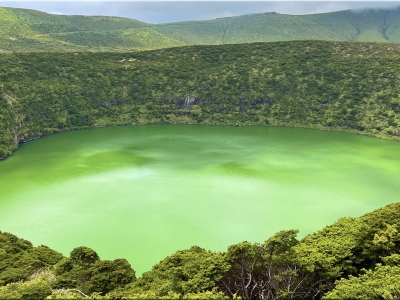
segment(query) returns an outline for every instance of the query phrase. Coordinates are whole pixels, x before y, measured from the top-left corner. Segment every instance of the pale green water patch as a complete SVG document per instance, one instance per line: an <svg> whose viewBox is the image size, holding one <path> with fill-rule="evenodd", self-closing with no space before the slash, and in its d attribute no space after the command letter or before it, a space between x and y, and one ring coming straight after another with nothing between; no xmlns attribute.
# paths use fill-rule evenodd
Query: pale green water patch
<svg viewBox="0 0 400 300"><path fill-rule="evenodd" d="M343 216L357 216L382 206L399 200L400 180L400 143L341 133L289 128L181 126L163 125L116 127L68 132L47 137L25 144L11 157L0 163L0 230L11 232L38 244L45 244L67 254L75 247L83 245L94 248L103 259L127 258L138 273L148 270L161 259L177 250L195 245L214 250L225 250L228 245L246 240L261 242L279 230L297 228L301 230L301 236L317 230Z"/></svg>

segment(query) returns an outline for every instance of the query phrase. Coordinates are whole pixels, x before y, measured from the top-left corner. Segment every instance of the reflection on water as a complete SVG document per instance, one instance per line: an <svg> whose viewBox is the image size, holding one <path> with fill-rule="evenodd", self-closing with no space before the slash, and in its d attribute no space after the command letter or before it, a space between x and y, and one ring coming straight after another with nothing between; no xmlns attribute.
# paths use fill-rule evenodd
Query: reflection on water
<svg viewBox="0 0 400 300"><path fill-rule="evenodd" d="M151 125L151 126L116 127L68 132L45 137L23 145L13 156L0 163L0 230L11 232L38 244L45 244L67 254L75 247L83 245L94 248L103 259L127 258L138 273L148 270L161 259L177 250L195 245L214 250L225 250L228 245L245 240L261 242L279 230L297 228L304 235L318 229L342 216L357 216L384 205L397 201L400 187L400 143L341 133L285 128Z"/></svg>

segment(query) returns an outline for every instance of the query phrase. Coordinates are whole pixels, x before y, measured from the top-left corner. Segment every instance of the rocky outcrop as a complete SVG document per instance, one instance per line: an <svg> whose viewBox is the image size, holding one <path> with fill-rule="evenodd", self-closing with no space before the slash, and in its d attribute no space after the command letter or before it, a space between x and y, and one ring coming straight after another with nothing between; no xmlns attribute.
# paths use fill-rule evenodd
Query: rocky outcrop
<svg viewBox="0 0 400 300"><path fill-rule="evenodd" d="M196 98L192 96L188 96L185 98L184 105L185 106L183 106L185 110L190 110L192 105L193 105L196 99Z"/></svg>

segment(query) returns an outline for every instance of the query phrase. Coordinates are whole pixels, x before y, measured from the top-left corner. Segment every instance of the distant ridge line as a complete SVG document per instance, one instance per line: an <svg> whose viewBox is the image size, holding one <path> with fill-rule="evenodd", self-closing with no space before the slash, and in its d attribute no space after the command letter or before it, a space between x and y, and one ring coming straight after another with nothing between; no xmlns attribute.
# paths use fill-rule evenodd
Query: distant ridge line
<svg viewBox="0 0 400 300"><path fill-rule="evenodd" d="M400 43L400 10L398 5L390 9L381 9L345 10L333 12L303 15L292 15L273 12L265 12L218 18L210 20L172 22L157 24L152 24L124 17L66 15L51 14L29 9L0 7L0 52L38 52L105 51L122 52L140 50L147 50L194 45L212 45L301 40L316 40L357 42L379 42Z"/></svg>

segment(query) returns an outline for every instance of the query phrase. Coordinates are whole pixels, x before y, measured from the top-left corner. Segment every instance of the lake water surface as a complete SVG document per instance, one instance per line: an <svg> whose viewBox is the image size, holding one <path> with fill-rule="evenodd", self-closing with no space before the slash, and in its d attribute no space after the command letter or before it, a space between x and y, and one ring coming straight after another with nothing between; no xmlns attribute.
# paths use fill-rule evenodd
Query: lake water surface
<svg viewBox="0 0 400 300"><path fill-rule="evenodd" d="M246 240L253 242L262 242L281 229L300 229L300 237L322 228L343 216L357 216L380 207L400 200L400 143L342 133L290 128L189 126L181 125L149 125L105 128L68 132L45 137L22 145L12 157L0 162L0 230L10 232L31 241L36 245L47 245L67 255L75 247L85 245L97 251L102 259L127 258L138 274L147 271L160 260L176 251L195 245L218 251L226 250L228 245Z"/></svg>

